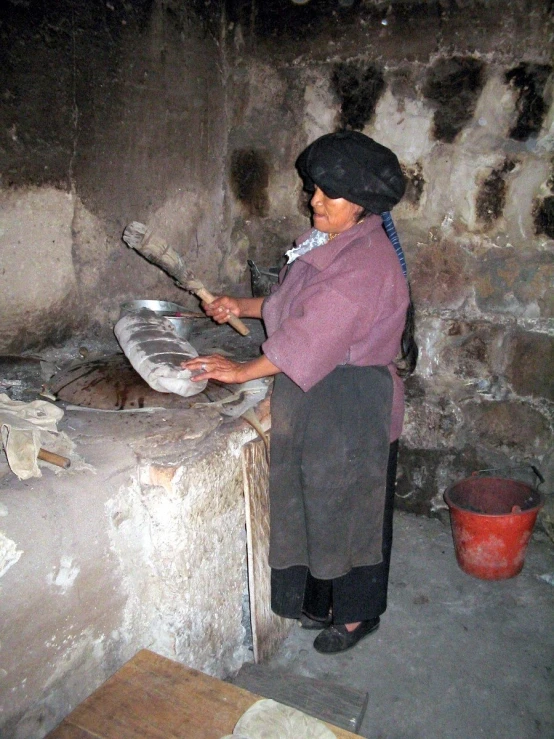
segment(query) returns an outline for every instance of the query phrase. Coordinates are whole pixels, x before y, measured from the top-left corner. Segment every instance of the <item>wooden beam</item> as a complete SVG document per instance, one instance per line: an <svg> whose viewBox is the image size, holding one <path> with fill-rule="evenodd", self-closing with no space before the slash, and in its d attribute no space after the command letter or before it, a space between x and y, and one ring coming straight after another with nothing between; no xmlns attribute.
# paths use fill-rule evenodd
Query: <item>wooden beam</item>
<svg viewBox="0 0 554 739"><path fill-rule="evenodd" d="M256 663L262 662L270 658L277 650L295 622L277 616L272 612L270 603L271 595L270 589L271 572L268 563L269 541L269 466L264 443L260 440L255 440L242 447L242 457L245 499L248 569L248 576L254 657Z"/></svg>

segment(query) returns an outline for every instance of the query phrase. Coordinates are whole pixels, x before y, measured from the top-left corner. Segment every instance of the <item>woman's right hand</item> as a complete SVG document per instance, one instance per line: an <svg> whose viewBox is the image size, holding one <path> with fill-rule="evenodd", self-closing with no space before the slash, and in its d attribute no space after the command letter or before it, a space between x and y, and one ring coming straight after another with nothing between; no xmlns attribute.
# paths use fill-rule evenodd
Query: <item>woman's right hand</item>
<svg viewBox="0 0 554 739"><path fill-rule="evenodd" d="M238 317L242 316L238 300L229 296L219 296L211 303L202 302L201 305L206 314L219 324L227 323L231 315Z"/></svg>

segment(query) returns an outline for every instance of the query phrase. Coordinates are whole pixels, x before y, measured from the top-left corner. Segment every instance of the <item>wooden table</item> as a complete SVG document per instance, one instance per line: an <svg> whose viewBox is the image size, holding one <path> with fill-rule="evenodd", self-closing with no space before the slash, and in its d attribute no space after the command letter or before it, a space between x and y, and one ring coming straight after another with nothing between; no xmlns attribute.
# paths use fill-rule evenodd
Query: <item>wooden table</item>
<svg viewBox="0 0 554 739"><path fill-rule="evenodd" d="M147 650L142 650L70 713L58 727L47 735L47 739L219 739L231 733L238 719L259 697L251 692L199 672ZM338 739L354 739L358 736L340 728L326 724Z"/></svg>

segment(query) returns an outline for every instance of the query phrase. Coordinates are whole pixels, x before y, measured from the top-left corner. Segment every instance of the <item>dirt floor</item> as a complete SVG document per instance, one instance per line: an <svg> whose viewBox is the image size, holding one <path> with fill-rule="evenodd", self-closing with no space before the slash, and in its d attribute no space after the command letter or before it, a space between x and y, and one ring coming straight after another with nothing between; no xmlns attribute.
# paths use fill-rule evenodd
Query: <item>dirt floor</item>
<svg viewBox="0 0 554 739"><path fill-rule="evenodd" d="M358 733L370 739L473 739L480 736L497 739L540 739L554 736L554 549L545 535L536 531L528 549L522 574L504 581L483 581L465 574L456 564L450 527L441 521L398 512L396 519L388 607L379 629L350 650L338 656L319 655L311 646L316 632L295 628L267 667L368 691L370 700Z"/></svg>

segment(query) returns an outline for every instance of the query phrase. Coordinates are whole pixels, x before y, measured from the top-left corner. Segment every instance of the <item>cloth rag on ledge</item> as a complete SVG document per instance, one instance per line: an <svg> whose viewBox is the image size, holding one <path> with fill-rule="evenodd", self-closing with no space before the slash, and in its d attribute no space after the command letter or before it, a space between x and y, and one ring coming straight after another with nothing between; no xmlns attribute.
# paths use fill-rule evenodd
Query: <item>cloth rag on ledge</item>
<svg viewBox="0 0 554 739"><path fill-rule="evenodd" d="M57 422L65 415L62 409L47 401L37 400L30 402L14 401L5 394L0 394L0 424L2 441L9 466L19 479L23 480L33 477L40 477L41 473L37 461L38 454L41 446L47 446L52 434L57 433Z"/></svg>
<svg viewBox="0 0 554 739"><path fill-rule="evenodd" d="M253 704L241 717L234 728L233 734L221 738L224 739L336 739L336 735L326 727L323 722L296 709L277 702L271 699L262 699Z"/></svg>

